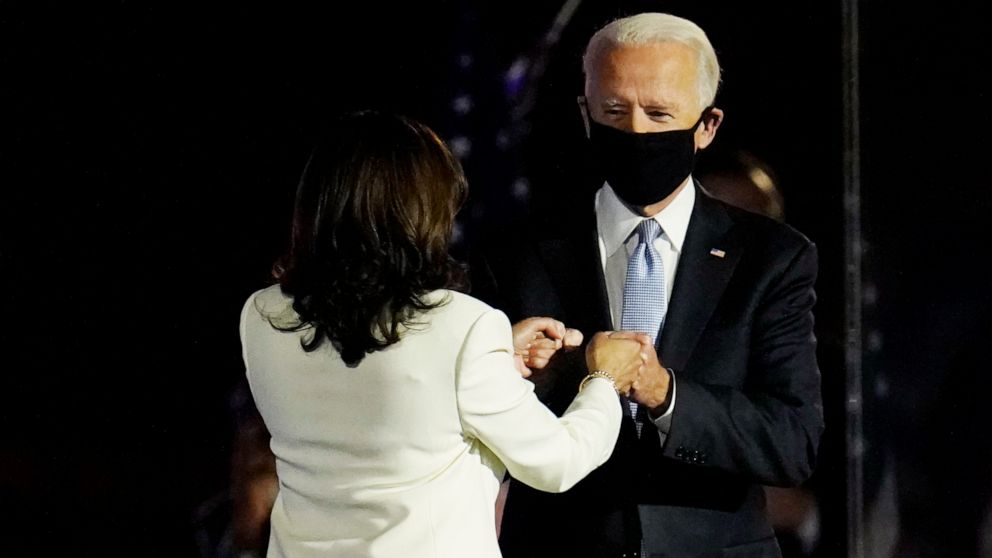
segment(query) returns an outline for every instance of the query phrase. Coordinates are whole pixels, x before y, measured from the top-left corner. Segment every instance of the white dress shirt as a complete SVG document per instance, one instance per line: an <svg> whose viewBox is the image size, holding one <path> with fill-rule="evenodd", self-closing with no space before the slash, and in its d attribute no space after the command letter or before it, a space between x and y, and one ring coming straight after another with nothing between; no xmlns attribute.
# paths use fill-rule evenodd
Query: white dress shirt
<svg viewBox="0 0 992 558"><path fill-rule="evenodd" d="M604 184L595 196L595 207L601 262L605 277L611 315L614 327L622 322L623 296L629 258L637 244L637 238L632 234L644 217L630 210L617 196L609 184ZM661 227L662 233L652 244L662 258L665 277L666 307L670 305L678 264L695 200L696 193L691 176L686 184L667 207L652 217ZM670 429L676 396L674 375L672 375L672 400L665 414L653 420L663 444Z"/></svg>

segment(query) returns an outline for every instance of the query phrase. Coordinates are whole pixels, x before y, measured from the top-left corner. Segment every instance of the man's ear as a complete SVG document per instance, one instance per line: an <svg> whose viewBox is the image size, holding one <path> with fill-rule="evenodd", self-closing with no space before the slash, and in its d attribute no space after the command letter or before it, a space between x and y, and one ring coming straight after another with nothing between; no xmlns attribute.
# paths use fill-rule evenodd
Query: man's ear
<svg viewBox="0 0 992 558"><path fill-rule="evenodd" d="M584 127L586 134L587 139L590 133L590 127L589 118L590 120L587 98L583 95L581 95L576 98L583 121Z"/></svg>
<svg viewBox="0 0 992 558"><path fill-rule="evenodd" d="M707 114L703 119L703 125L695 131L695 141L697 150L702 150L709 146L715 138L716 133L724 118L724 112L718 108L714 107L709 110Z"/></svg>

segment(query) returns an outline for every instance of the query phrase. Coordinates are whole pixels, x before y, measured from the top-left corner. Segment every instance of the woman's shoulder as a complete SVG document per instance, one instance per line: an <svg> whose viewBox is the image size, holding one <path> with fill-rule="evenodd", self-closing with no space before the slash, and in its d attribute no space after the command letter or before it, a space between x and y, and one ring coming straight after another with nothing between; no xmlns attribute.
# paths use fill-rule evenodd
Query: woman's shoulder
<svg viewBox="0 0 992 558"><path fill-rule="evenodd" d="M491 306L481 300L466 294L456 291L445 289L439 289L430 294L433 300L441 302L440 308L447 308L450 312L479 315L495 310Z"/></svg>
<svg viewBox="0 0 992 558"><path fill-rule="evenodd" d="M500 322L508 320L503 312L476 298L460 292L444 289L431 292L429 300L438 305L430 312L433 316L432 321L459 324L460 329L470 330L476 323L484 318L488 321L495 320Z"/></svg>
<svg viewBox="0 0 992 558"><path fill-rule="evenodd" d="M292 304L292 298L282 292L280 285L274 284L267 287L257 290L251 294L245 302L245 306L257 306L267 307L275 305L283 305L287 303Z"/></svg>
<svg viewBox="0 0 992 558"><path fill-rule="evenodd" d="M275 284L264 288L260 289L252 293L243 305L242 314L243 321L247 316L255 315L267 318L274 316L279 316L290 313L296 314L292 310L293 298L282 292L280 285Z"/></svg>
<svg viewBox="0 0 992 558"><path fill-rule="evenodd" d="M487 343L510 343L511 326L507 317L503 312L476 298L460 292L443 289L430 293L436 302L445 301L431 311L431 329L451 337L461 337L467 339L471 337L480 337L487 340Z"/></svg>

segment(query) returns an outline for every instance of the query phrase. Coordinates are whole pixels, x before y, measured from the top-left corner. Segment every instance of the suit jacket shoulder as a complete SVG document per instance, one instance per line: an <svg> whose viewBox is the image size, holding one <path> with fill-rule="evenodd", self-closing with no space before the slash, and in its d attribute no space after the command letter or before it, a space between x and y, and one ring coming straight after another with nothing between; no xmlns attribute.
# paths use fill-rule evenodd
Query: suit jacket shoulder
<svg viewBox="0 0 992 558"><path fill-rule="evenodd" d="M742 209L712 197L701 188L697 191L703 195L697 197L697 203L704 207L708 206L724 213L747 242L749 248L756 248L772 254L794 253L808 248L813 245L812 241L802 233L790 225L773 219L769 217Z"/></svg>

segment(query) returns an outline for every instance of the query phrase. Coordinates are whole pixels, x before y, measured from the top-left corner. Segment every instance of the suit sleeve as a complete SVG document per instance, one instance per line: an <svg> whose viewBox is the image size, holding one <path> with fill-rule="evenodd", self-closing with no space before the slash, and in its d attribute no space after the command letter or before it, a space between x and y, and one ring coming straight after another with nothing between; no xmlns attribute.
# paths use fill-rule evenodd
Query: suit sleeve
<svg viewBox="0 0 992 558"><path fill-rule="evenodd" d="M619 399L609 382L594 378L577 396L561 418L557 417L537 399L533 392L533 384L520 376L513 366L511 329L507 317L499 310L489 310L474 323L467 335L459 357L456 372L456 389L461 420L467 434L480 440L500 459L515 478L537 489L549 492L564 492L607 460L613 450L620 426L621 414Z"/></svg>
<svg viewBox="0 0 992 558"><path fill-rule="evenodd" d="M815 301L814 284L817 272L816 246L807 243L792 259L778 280L773 282L754 313L746 383L740 388L699 383L680 374L678 386L678 400L664 452L666 456L692 464L717 468L762 484L786 486L799 484L811 476L823 423L819 370L817 365L812 310Z"/></svg>

